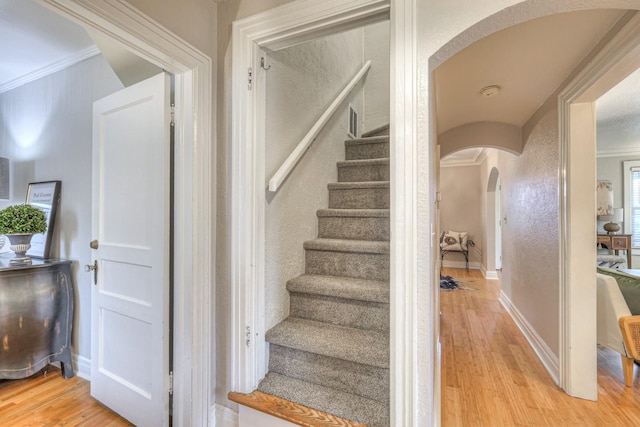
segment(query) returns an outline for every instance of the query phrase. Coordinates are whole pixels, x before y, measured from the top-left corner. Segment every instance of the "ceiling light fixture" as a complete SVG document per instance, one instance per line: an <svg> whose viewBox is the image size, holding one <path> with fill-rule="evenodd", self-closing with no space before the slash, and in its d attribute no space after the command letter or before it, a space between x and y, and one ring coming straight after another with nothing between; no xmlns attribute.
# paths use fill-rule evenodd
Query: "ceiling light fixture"
<svg viewBox="0 0 640 427"><path fill-rule="evenodd" d="M498 94L501 90L500 86L496 85L491 85L485 87L480 90L480 95L487 98L492 97Z"/></svg>

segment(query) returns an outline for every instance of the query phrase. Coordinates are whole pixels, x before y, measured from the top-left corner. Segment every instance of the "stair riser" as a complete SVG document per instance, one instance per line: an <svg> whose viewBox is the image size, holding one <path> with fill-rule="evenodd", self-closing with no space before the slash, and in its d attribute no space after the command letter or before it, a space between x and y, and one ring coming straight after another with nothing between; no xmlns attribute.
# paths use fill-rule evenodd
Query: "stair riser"
<svg viewBox="0 0 640 427"><path fill-rule="evenodd" d="M389 241L389 232L390 226L389 217L376 217L372 218L352 217L318 217L318 237L325 238L359 240Z"/></svg>
<svg viewBox="0 0 640 427"><path fill-rule="evenodd" d="M366 132L365 132L360 136L363 138L368 137L383 136L387 136L388 138L390 131L390 126L388 125L384 125L370 131Z"/></svg>
<svg viewBox="0 0 640 427"><path fill-rule="evenodd" d="M345 160L351 160L375 159L382 158L389 158L389 142L379 142L377 143L367 144L351 145L345 147Z"/></svg>
<svg viewBox="0 0 640 427"><path fill-rule="evenodd" d="M337 252L310 250L305 250L306 274L313 274L335 276L341 276L374 280L389 280L389 254Z"/></svg>
<svg viewBox="0 0 640 427"><path fill-rule="evenodd" d="M342 166L338 167L338 182L355 182L378 181L389 181L389 164L384 164L382 165Z"/></svg>
<svg viewBox="0 0 640 427"><path fill-rule="evenodd" d="M324 296L305 294L291 293L290 300L290 316L325 322L337 325L369 330L389 331L389 305L377 303L367 302Z"/></svg>
<svg viewBox="0 0 640 427"><path fill-rule="evenodd" d="M389 188L351 188L349 189L329 189L329 208L340 209L389 209Z"/></svg>
<svg viewBox="0 0 640 427"><path fill-rule="evenodd" d="M316 384L365 397L386 404L389 397L389 370L328 357L272 344L270 348L269 371L277 373Z"/></svg>

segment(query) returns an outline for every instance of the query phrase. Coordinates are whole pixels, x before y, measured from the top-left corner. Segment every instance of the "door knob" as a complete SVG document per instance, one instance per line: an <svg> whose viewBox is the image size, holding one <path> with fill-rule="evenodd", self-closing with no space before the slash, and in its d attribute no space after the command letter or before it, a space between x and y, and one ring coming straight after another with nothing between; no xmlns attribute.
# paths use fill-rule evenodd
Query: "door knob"
<svg viewBox="0 0 640 427"><path fill-rule="evenodd" d="M84 266L85 272L89 272L93 271L94 273L94 285L97 285L98 264L96 259L93 264L88 264Z"/></svg>
<svg viewBox="0 0 640 427"><path fill-rule="evenodd" d="M91 249L98 249L99 245L99 244L98 240L94 240L90 242L90 245Z"/></svg>

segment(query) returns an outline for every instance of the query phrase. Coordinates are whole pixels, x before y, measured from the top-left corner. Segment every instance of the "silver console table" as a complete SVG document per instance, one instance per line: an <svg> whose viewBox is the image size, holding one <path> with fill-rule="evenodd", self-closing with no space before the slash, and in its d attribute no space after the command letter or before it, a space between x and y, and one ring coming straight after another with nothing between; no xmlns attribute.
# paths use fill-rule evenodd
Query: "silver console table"
<svg viewBox="0 0 640 427"><path fill-rule="evenodd" d="M9 265L10 258L0 257L0 379L14 379L23 378L33 375L52 362L57 361L61 362L63 377L68 378L74 376L70 348L73 319L74 295L71 271L71 261L33 259L32 265L22 266Z"/></svg>

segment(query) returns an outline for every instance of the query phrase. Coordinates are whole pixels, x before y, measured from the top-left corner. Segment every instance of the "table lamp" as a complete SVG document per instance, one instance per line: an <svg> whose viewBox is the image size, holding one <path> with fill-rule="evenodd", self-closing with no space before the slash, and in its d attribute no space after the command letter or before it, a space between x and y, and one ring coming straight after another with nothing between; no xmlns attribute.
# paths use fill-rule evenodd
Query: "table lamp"
<svg viewBox="0 0 640 427"><path fill-rule="evenodd" d="M624 212L623 208L615 208L612 215L599 215L597 220L604 221L609 221L608 223L604 224L603 228L609 234L615 234L621 229L620 224L623 220L624 216Z"/></svg>

